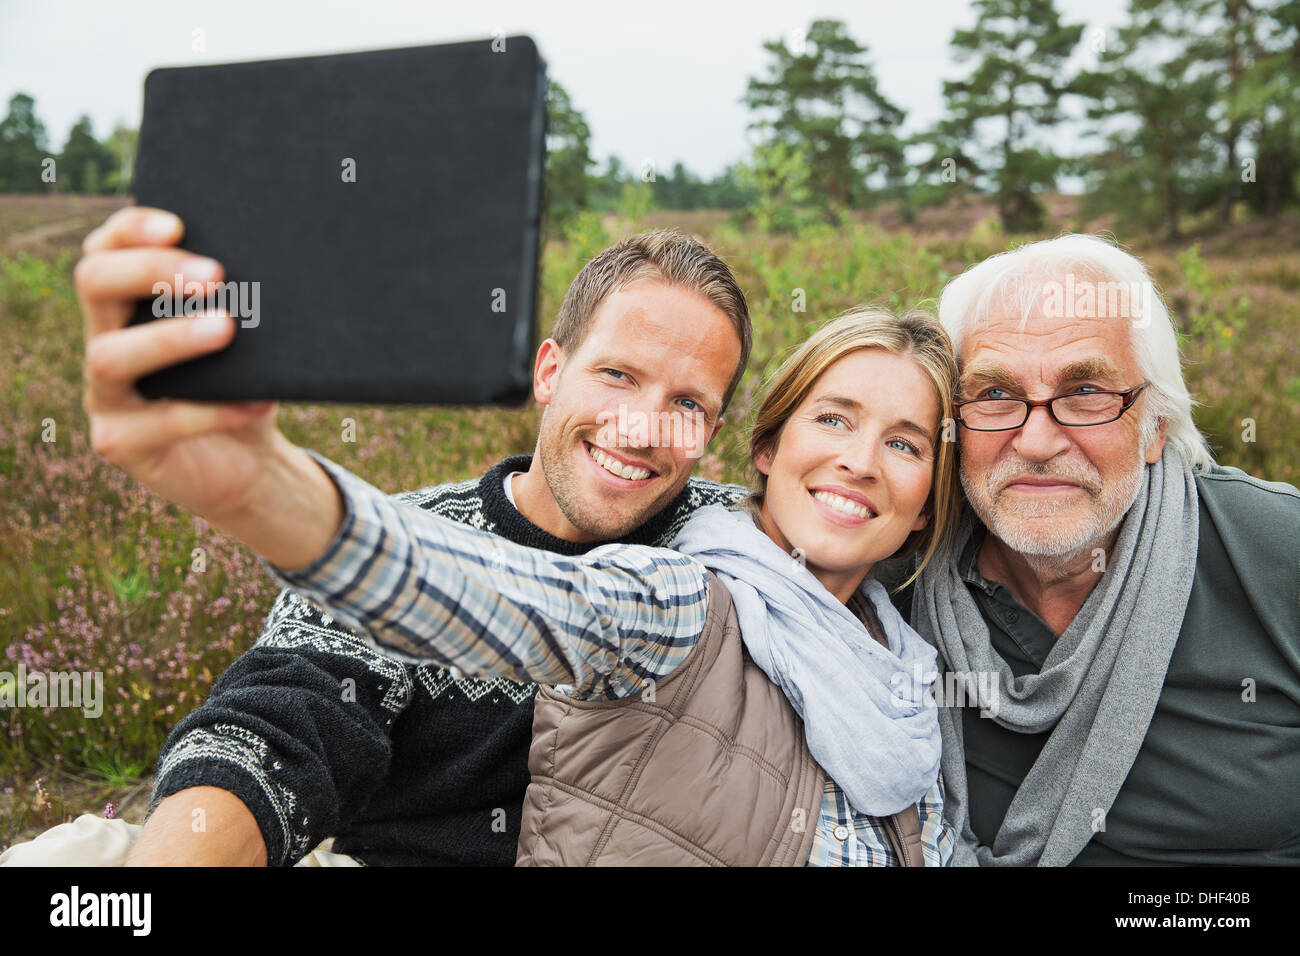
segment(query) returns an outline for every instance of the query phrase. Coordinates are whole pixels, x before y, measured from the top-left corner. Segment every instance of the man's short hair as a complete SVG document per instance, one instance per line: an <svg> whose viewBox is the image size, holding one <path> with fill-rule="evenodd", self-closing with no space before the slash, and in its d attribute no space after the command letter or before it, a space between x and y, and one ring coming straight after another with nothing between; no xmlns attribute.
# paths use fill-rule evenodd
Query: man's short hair
<svg viewBox="0 0 1300 956"><path fill-rule="evenodd" d="M752 342L752 328L745 297L728 266L699 240L674 230L654 230L629 237L604 250L585 265L568 289L562 304L551 336L567 354L579 348L590 330L593 315L603 300L636 280L651 278L700 294L710 300L730 319L740 339L741 351L739 362L723 396L721 411L725 411L747 366Z"/></svg>

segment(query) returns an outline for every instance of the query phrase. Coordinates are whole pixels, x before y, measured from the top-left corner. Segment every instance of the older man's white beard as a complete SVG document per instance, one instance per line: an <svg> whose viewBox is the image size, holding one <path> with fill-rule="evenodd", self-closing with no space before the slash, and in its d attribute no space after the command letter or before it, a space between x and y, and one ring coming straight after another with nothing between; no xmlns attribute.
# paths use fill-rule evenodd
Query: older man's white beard
<svg viewBox="0 0 1300 956"><path fill-rule="evenodd" d="M1014 551L1029 559L1049 559L1044 564L1063 565L1092 550L1121 523L1136 498L1145 475L1145 462L1138 456L1132 468L1116 481L1105 487L1098 471L1088 462L1032 463L1013 457L1001 461L981 480L969 474L963 463L960 473L963 489L975 512L992 533ZM1084 509L1077 500L1061 500L1055 496L1013 500L1003 497L1002 489L1020 477L1055 477L1078 484L1088 496L1092 506L1081 516L1071 520L1069 514Z"/></svg>

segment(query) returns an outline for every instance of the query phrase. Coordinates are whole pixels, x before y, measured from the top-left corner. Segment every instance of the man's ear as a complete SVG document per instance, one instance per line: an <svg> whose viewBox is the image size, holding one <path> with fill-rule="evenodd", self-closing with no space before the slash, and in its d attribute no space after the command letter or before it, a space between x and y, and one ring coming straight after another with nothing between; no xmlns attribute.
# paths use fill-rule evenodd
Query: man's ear
<svg viewBox="0 0 1300 956"><path fill-rule="evenodd" d="M1146 451L1145 460L1146 464L1153 464L1159 461L1162 456L1167 437L1167 421L1162 419L1159 424L1157 433L1151 444Z"/></svg>
<svg viewBox="0 0 1300 956"><path fill-rule="evenodd" d="M550 403L553 397L556 379L562 367L564 357L563 350L553 338L547 338L540 346L536 357L533 381L534 397L539 404L546 405Z"/></svg>
<svg viewBox="0 0 1300 956"><path fill-rule="evenodd" d="M709 443L711 443L723 426L725 422L725 418L719 417L709 436Z"/></svg>

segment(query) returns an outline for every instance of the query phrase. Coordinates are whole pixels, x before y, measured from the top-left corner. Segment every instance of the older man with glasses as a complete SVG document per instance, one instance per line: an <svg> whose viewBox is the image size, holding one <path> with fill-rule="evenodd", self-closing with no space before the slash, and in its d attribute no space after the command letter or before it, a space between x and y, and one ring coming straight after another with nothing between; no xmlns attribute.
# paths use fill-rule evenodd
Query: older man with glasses
<svg viewBox="0 0 1300 956"><path fill-rule="evenodd" d="M1142 263L1100 238L1074 234L992 257L952 281L942 295L939 314L956 347L962 374L955 408L962 481L970 506L949 560L932 564L909 595L913 625L936 646L952 675L968 675L969 696L940 710L949 819L965 839L956 862L985 865L1300 864L1300 536L1300 490L1215 464L1192 418L1173 325Z"/></svg>

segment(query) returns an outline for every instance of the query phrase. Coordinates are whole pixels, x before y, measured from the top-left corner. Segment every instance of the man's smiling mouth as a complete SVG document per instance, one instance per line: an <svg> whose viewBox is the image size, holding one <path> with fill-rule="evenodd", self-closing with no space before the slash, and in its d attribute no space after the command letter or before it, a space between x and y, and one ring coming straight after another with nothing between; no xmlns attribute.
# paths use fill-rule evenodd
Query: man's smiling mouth
<svg viewBox="0 0 1300 956"><path fill-rule="evenodd" d="M604 470L617 477L632 481L644 480L656 476L656 472L644 466L626 461L584 440L583 445L589 457Z"/></svg>

